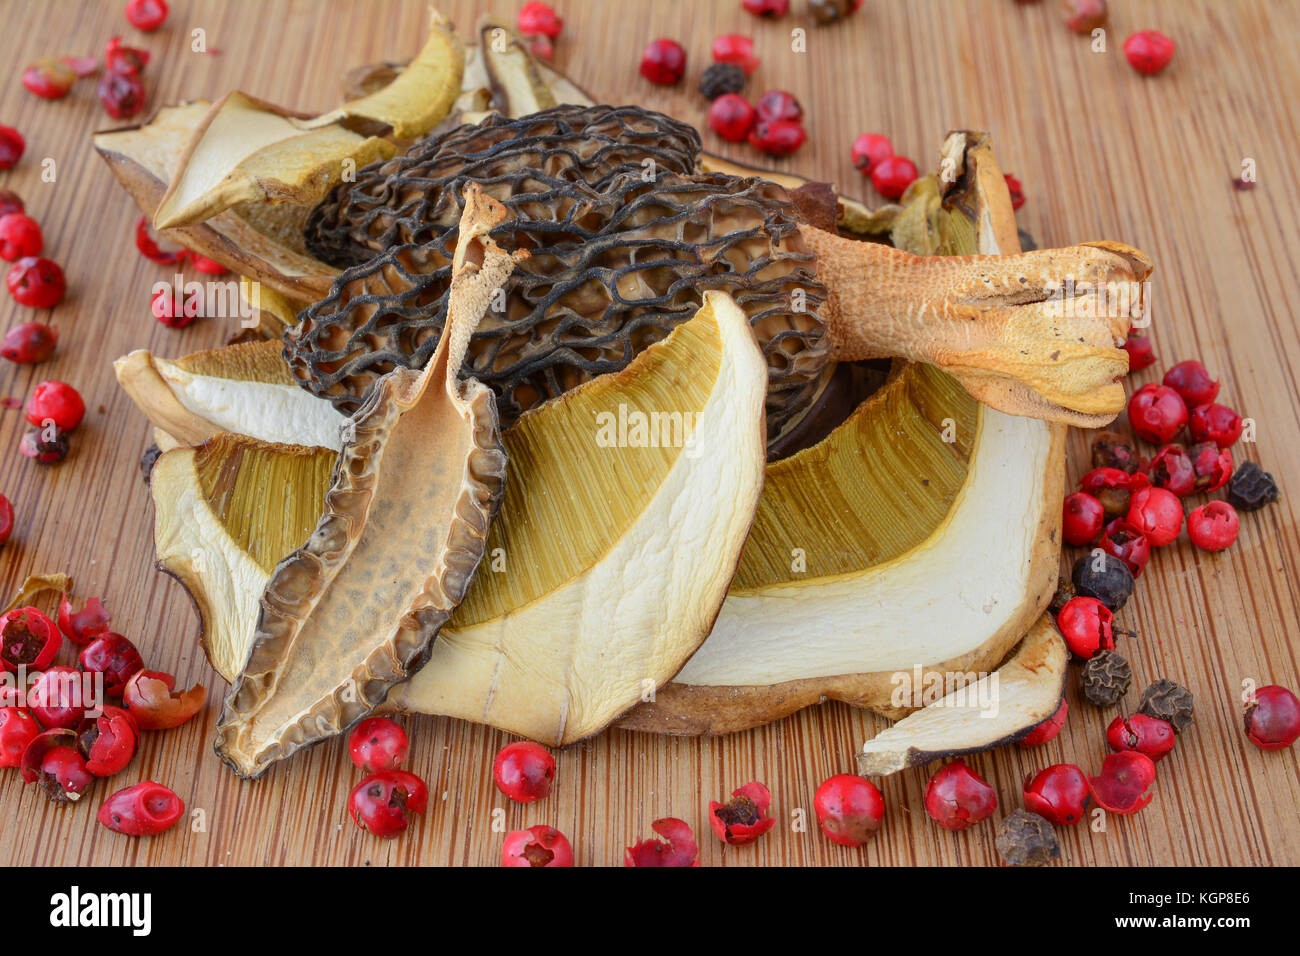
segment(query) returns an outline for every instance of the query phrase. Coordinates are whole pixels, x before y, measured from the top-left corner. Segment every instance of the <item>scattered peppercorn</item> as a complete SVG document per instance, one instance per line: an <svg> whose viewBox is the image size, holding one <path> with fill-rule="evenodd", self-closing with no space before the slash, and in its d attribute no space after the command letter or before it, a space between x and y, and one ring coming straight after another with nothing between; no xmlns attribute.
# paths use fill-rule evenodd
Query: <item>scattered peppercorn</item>
<svg viewBox="0 0 1300 956"><path fill-rule="evenodd" d="M128 0L125 12L127 20L136 28L145 32L150 32L159 28L167 18L168 12L168 4L163 0Z"/></svg>
<svg viewBox="0 0 1300 956"><path fill-rule="evenodd" d="M1151 546L1164 547L1177 539L1182 527L1184 515L1180 499L1168 490L1148 486L1134 493L1126 521L1147 538Z"/></svg>
<svg viewBox="0 0 1300 956"><path fill-rule="evenodd" d="M1104 650L1099 652L1084 665L1080 680L1080 689L1086 698L1099 707L1110 707L1118 704L1131 686L1132 678L1132 670L1130 664L1123 656L1112 650Z"/></svg>
<svg viewBox="0 0 1300 956"><path fill-rule="evenodd" d="M1134 431L1140 438L1157 445L1169 444L1188 422L1188 408L1180 395L1170 387L1151 383L1137 390L1130 399L1128 405L1129 419Z"/></svg>
<svg viewBox="0 0 1300 956"><path fill-rule="evenodd" d="M61 300L66 288L66 280L60 267L48 258L26 256L16 261L6 275L6 285L13 299L21 305L39 309L51 308Z"/></svg>
<svg viewBox="0 0 1300 956"><path fill-rule="evenodd" d="M686 57L684 49L675 41L664 37L653 41L645 48L639 69L642 76L658 85L673 85L679 82L685 71Z"/></svg>
<svg viewBox="0 0 1300 956"><path fill-rule="evenodd" d="M855 167L865 176L870 175L872 170L877 164L894 155L894 151L891 141L885 136L872 133L863 133L854 142L852 148L852 157Z"/></svg>
<svg viewBox="0 0 1300 956"><path fill-rule="evenodd" d="M8 189L0 189L0 217L15 213L25 213L25 204L18 194ZM5 132L11 128L0 125L0 169L5 169L13 165L12 161L6 167L5 138Z"/></svg>
<svg viewBox="0 0 1300 956"><path fill-rule="evenodd" d="M1002 821L998 828L995 844L999 853L1008 864L1014 866L1044 866L1060 857L1060 847L1052 827L1045 819L1019 808Z"/></svg>
<svg viewBox="0 0 1300 956"><path fill-rule="evenodd" d="M1103 551L1123 561L1135 579L1141 574L1150 557L1150 542L1143 533L1129 523L1126 517L1116 519L1107 525L1105 533L1101 539L1100 546Z"/></svg>
<svg viewBox="0 0 1300 956"><path fill-rule="evenodd" d="M1091 495L1084 492L1075 492L1066 496L1063 503L1063 514L1062 535L1065 543L1076 546L1086 546L1097 540L1105 526L1106 517L1103 505Z"/></svg>
<svg viewBox="0 0 1300 956"><path fill-rule="evenodd" d="M1217 490L1227 484L1233 472L1233 457L1229 449L1221 449L1212 442L1204 442L1192 446L1188 451L1195 476L1195 487L1198 492L1211 492Z"/></svg>
<svg viewBox="0 0 1300 956"><path fill-rule="evenodd" d="M27 67L22 74L22 83L31 92L37 96L46 99L58 99L66 96L77 77L76 72L67 64L56 58L48 57L41 59Z"/></svg>
<svg viewBox="0 0 1300 956"><path fill-rule="evenodd" d="M55 464L65 459L69 450L69 443L67 433L56 426L45 426L30 429L20 438L19 452L41 464Z"/></svg>
<svg viewBox="0 0 1300 956"><path fill-rule="evenodd" d="M1148 716L1167 721L1180 733L1194 721L1194 699L1190 691L1173 681L1162 677L1144 690L1137 711Z"/></svg>
<svg viewBox="0 0 1300 956"><path fill-rule="evenodd" d="M755 108L759 119L766 122L785 121L801 122L803 114L802 106L792 94L781 90L770 90L761 96Z"/></svg>
<svg viewBox="0 0 1300 956"><path fill-rule="evenodd" d="M800 123L786 120L780 120L772 122L757 122L747 137L751 145L772 155L784 156L795 152L807 139L806 131Z"/></svg>
<svg viewBox="0 0 1300 956"><path fill-rule="evenodd" d="M1227 498L1230 503L1239 510L1254 511L1278 500L1280 492L1272 475L1264 471L1257 463L1248 461L1242 464L1233 475L1228 485Z"/></svg>
<svg viewBox="0 0 1300 956"><path fill-rule="evenodd" d="M1192 408L1188 421L1188 428L1194 442L1198 443L1210 441L1222 449L1228 448L1240 438L1244 424L1240 415L1232 409L1217 403L1208 403Z"/></svg>
<svg viewBox="0 0 1300 956"><path fill-rule="evenodd" d="M861 5L862 0L809 0L809 11L819 24L826 25L847 17L857 11Z"/></svg>
<svg viewBox="0 0 1300 956"><path fill-rule="evenodd" d="M887 158L874 165L871 172L872 186L883 196L890 199L900 199L909 185L917 179L919 174L915 163L905 157L895 155Z"/></svg>
<svg viewBox="0 0 1300 956"><path fill-rule="evenodd" d="M1280 750L1291 746L1300 736L1300 700L1287 688L1275 685L1258 688L1253 697L1246 705L1244 713L1244 724L1247 737L1257 746L1265 750Z"/></svg>
<svg viewBox="0 0 1300 956"><path fill-rule="evenodd" d="M6 170L16 165L25 150L25 140L15 128L0 124L0 170ZM18 211L22 211L21 201L18 202ZM6 190L3 192L13 195L10 191Z"/></svg>
<svg viewBox="0 0 1300 956"><path fill-rule="evenodd" d="M1124 607L1134 591L1135 580L1130 568L1122 559L1104 551L1096 551L1078 558L1072 568L1072 580L1076 595L1095 598L1113 612L1117 612Z"/></svg>
<svg viewBox="0 0 1300 956"><path fill-rule="evenodd" d="M1239 518L1231 503L1216 500L1196 508L1188 516L1187 521L1189 538L1196 547L1209 552L1216 552L1224 550L1234 542L1239 532Z"/></svg>
<svg viewBox="0 0 1300 956"><path fill-rule="evenodd" d="M1119 469L1109 468L1094 468L1082 477L1079 484L1079 490L1094 497L1102 504L1106 518L1112 519L1127 512L1132 494L1132 483L1130 474ZM1186 472L1190 483L1191 478L1190 461Z"/></svg>
<svg viewBox="0 0 1300 956"><path fill-rule="evenodd" d="M43 236L39 224L32 218L21 212L0 216L0 258L11 263L21 258L38 256L43 248Z"/></svg>
<svg viewBox="0 0 1300 956"><path fill-rule="evenodd" d="M1022 185L1018 179L1009 173L1003 175L1011 200L1013 211L1017 210L1024 206L1026 199L1024 194Z"/></svg>
<svg viewBox="0 0 1300 956"><path fill-rule="evenodd" d="M1174 40L1156 30L1143 30L1129 36L1125 41L1123 47L1126 58L1132 67L1144 75L1155 75L1162 71L1172 59L1175 47Z"/></svg>
<svg viewBox="0 0 1300 956"><path fill-rule="evenodd" d="M714 100L708 112L708 122L711 129L728 142L743 142L749 135L756 121L755 109L741 95L734 93L726 93Z"/></svg>
<svg viewBox="0 0 1300 956"><path fill-rule="evenodd" d="M737 65L730 63L714 63L705 69L701 75L699 87L702 96L712 101L725 94L738 94L743 90L746 80L745 72Z"/></svg>
<svg viewBox="0 0 1300 956"><path fill-rule="evenodd" d="M1195 360L1186 360L1171 367L1164 375L1162 383L1178 392L1189 408L1213 402L1220 390L1220 382L1214 379L1202 363Z"/></svg>
<svg viewBox="0 0 1300 956"><path fill-rule="evenodd" d="M1155 361L1155 356L1149 339L1143 336L1129 335L1121 347L1129 354L1129 373L1138 372L1152 365Z"/></svg>
<svg viewBox="0 0 1300 956"><path fill-rule="evenodd" d="M778 18L784 16L789 11L789 0L742 0L742 6L747 12L761 17Z"/></svg>
<svg viewBox="0 0 1300 956"><path fill-rule="evenodd" d="M58 338L57 330L47 325L36 322L25 322L11 328L0 341L0 356L18 364L36 364L44 361L50 357L56 349Z"/></svg>
<svg viewBox="0 0 1300 956"><path fill-rule="evenodd" d="M1108 13L1106 0L1064 0L1063 8L1067 21L1067 25L1072 31L1084 35L1090 35L1092 31L1105 25Z"/></svg>
<svg viewBox="0 0 1300 956"><path fill-rule="evenodd" d="M754 56L752 38L737 34L724 34L714 40L711 49L712 57L715 62L733 64L739 66L747 76L753 73L759 65L759 60Z"/></svg>

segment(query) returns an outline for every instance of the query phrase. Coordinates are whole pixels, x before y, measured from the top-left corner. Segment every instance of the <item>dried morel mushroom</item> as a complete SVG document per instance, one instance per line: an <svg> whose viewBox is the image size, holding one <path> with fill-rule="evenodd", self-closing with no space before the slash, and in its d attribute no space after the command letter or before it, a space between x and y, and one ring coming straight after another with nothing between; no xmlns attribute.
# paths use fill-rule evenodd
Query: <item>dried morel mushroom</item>
<svg viewBox="0 0 1300 956"><path fill-rule="evenodd" d="M1043 866L1060 857L1060 847L1051 825L1043 818L1022 809L1018 809L1002 821L997 830L996 845L998 851L1007 863L1013 866Z"/></svg>
<svg viewBox="0 0 1300 956"><path fill-rule="evenodd" d="M1192 724L1194 717L1193 696L1189 690L1173 681L1162 677L1144 689L1137 711L1148 716L1167 721L1180 733Z"/></svg>
<svg viewBox="0 0 1300 956"><path fill-rule="evenodd" d="M669 118L635 108L560 106L525 117L452 130L397 160L370 168L346 190L341 187L311 216L307 242L312 251L337 263L357 263L286 334L286 355L299 382L345 411L356 409L380 373L426 363L441 332L457 212L454 185L471 177L505 204L511 216L492 232L502 246L527 249L533 257L506 282L504 305L476 332L465 369L497 392L504 427L524 411L599 374L614 371L695 313L708 289L729 292L751 320L769 365L768 431L772 441L800 418L824 387L831 362L895 355L942 366L977 398L1006 412L1094 426L1110 420L1124 404L1121 376L1128 359L1118 347L1131 320L1093 300L1117 283L1136 290L1131 307L1141 308L1140 280L1151 270L1145 255L1124 245L1105 243L1005 257L920 257L826 232L808 223L781 187L765 180L692 173L699 139ZM1063 304L1054 292L1069 274L1080 301Z"/></svg>
<svg viewBox="0 0 1300 956"><path fill-rule="evenodd" d="M1093 656L1084 666L1080 680L1080 687L1086 698L1098 707L1108 707L1117 705L1132 684L1132 670L1128 661L1115 651L1103 650Z"/></svg>

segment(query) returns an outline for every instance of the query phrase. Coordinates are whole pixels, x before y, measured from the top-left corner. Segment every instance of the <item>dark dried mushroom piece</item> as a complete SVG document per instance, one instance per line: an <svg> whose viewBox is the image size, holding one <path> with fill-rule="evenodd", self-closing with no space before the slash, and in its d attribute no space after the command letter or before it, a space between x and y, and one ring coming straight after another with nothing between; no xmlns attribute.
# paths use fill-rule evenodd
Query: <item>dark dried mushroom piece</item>
<svg viewBox="0 0 1300 956"><path fill-rule="evenodd" d="M1019 808L1001 822L997 830L996 845L998 852L1009 865L1038 867L1047 865L1060 857L1060 847L1051 824L1043 818Z"/></svg>
<svg viewBox="0 0 1300 956"><path fill-rule="evenodd" d="M258 776L277 760L341 731L372 710L423 661L430 642L463 598L482 555L490 517L500 501L506 469L490 390L473 380L458 380L468 338L521 252L506 254L486 234L506 210L468 185L464 219L455 255L448 333L424 372L398 369L381 380L362 409L344 427L344 441L319 523L305 545L279 563L266 586L248 660L229 692L216 735L216 752L242 776Z"/></svg>
<svg viewBox="0 0 1300 956"><path fill-rule="evenodd" d="M1132 683L1132 669L1126 658L1112 650L1102 650L1089 659L1083 668L1080 680L1080 688L1085 697L1094 704L1100 707L1111 707L1119 703L1127 692Z"/></svg>
<svg viewBox="0 0 1300 956"><path fill-rule="evenodd" d="M1257 463L1248 461L1242 464L1229 481L1227 492L1228 501L1237 509L1249 511L1257 510L1268 504L1277 501L1279 497L1279 490L1272 475L1264 471Z"/></svg>
<svg viewBox="0 0 1300 956"><path fill-rule="evenodd" d="M1139 713L1169 722L1179 734L1193 723L1194 715L1194 702L1192 693L1184 687L1169 679L1161 678L1149 685L1143 692L1138 709Z"/></svg>

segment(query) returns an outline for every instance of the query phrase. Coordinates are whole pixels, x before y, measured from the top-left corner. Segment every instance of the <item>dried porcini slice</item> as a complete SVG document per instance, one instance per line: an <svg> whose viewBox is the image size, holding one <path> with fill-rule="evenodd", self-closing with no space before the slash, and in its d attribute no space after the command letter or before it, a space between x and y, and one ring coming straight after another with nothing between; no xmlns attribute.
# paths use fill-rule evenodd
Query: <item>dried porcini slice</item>
<svg viewBox="0 0 1300 956"><path fill-rule="evenodd" d="M202 646L212 666L226 681L233 681L246 660L257 620L262 592L278 562L306 543L322 513L337 454L326 448L271 443L223 432L197 447L175 447L160 456L154 466L150 483L155 512L154 540L159 568L176 578L191 596L200 614ZM274 488L274 507L268 507L267 491Z"/></svg>
<svg viewBox="0 0 1300 956"><path fill-rule="evenodd" d="M282 356L281 342L268 340L233 345L195 353L173 360L159 358L146 350L136 350L113 362L119 384L167 441L159 441L164 450L179 445L198 445L224 432L233 432L266 442L320 447L337 451L341 446L340 432L346 418L328 403L298 388Z"/></svg>
<svg viewBox="0 0 1300 956"><path fill-rule="evenodd" d="M353 163L351 169L394 155L395 146L380 136L403 140L425 134L446 116L459 92L464 60L463 44L437 12L425 48L387 87L314 118L288 110L234 91L215 104L195 128L153 217L157 229L173 229L200 223L239 203L261 202L309 205L321 199Z"/></svg>
<svg viewBox="0 0 1300 956"><path fill-rule="evenodd" d="M249 657L227 696L215 742L218 755L242 776L258 776L276 761L340 731L369 712L422 661L432 639L462 599L483 554L489 521L501 495L505 468L491 392L475 380L457 381L468 340L495 292L526 252L504 253L487 234L505 216L505 209L469 184L456 254L447 333L425 371L398 369L382 379L363 408L348 422L323 514L307 544L278 564L267 585Z"/></svg>
<svg viewBox="0 0 1300 956"><path fill-rule="evenodd" d="M909 767L921 766L941 758L975 753L1009 743L1023 737L1056 712L1062 699L1069 658L1068 648L1048 617L1043 616L1008 660L991 675L965 686L902 719L865 743L858 755L859 771L866 776L888 775Z"/></svg>
<svg viewBox="0 0 1300 956"><path fill-rule="evenodd" d="M727 295L709 291L698 314L615 375L598 378L527 414L504 437L511 473L502 507L489 533L487 549L505 562L480 569L465 600L430 651L429 661L410 681L393 689L385 709L454 715L560 746L595 734L671 677L704 639L726 593L761 492L764 470L763 413L766 367L743 312ZM617 595L617 609L608 606L609 595Z"/></svg>

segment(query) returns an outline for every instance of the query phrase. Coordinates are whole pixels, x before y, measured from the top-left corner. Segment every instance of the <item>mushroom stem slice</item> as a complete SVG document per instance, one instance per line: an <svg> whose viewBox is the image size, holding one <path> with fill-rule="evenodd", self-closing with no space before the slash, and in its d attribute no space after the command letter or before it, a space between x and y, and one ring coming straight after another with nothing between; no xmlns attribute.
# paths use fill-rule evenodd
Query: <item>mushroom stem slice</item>
<svg viewBox="0 0 1300 956"><path fill-rule="evenodd" d="M491 392L474 379L458 380L467 341L495 293L525 253L506 254L488 237L489 230L504 218L505 209L469 183L456 251L447 328L430 364L422 371L399 369L381 378L370 398L344 428L344 440L321 519L305 545L278 564L267 585L248 658L226 699L216 738L216 753L242 777L256 776L295 751L346 729L384 700L389 690L422 663L430 642L464 596L482 556L490 519L503 491L505 464Z"/></svg>
<svg viewBox="0 0 1300 956"><path fill-rule="evenodd" d="M1064 641L1047 614L1040 618L1004 664L996 670L927 704L866 742L858 756L860 771L865 775L882 776L944 758L982 751L1017 741L1054 714L1063 697L1069 654ZM900 675L915 693L925 693L926 672L921 672L919 682L913 674ZM936 672L939 686L946 678Z"/></svg>
<svg viewBox="0 0 1300 956"><path fill-rule="evenodd" d="M1119 346L1143 307L1143 282L1152 270L1150 260L1138 250L1115 243L1091 243L1064 249L1034 251L1005 256L920 256L874 243L864 243L805 226L799 232L818 258L819 276L831 290L826 319L833 345L832 357L840 362L891 355L934 364L956 377L975 398L1007 414L1038 417L1086 428L1108 424L1124 407L1124 390L1117 380L1128 371L1127 355Z"/></svg>

